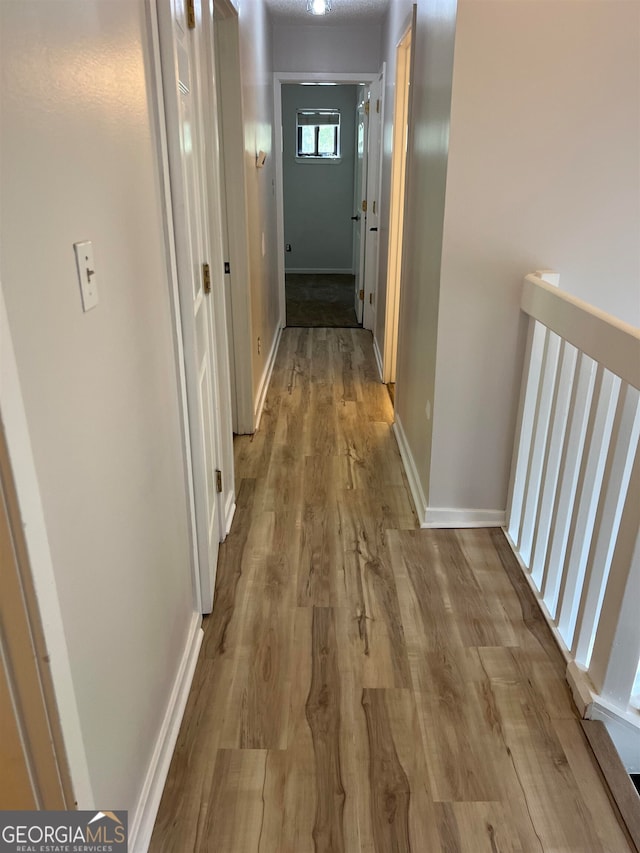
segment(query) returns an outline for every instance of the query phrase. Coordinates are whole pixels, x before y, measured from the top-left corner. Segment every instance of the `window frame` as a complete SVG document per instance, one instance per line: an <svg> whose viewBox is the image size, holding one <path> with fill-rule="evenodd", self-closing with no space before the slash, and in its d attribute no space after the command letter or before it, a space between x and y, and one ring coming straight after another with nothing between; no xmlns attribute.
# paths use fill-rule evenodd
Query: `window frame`
<svg viewBox="0 0 640 853"><path fill-rule="evenodd" d="M296 138L295 145L296 161L302 163L331 163L336 164L341 162L341 111L336 108L296 108ZM334 130L334 154L319 153L319 141L320 127L331 126ZM300 114L315 114L337 116L337 122L328 122L324 124L299 124L299 118ZM314 152L308 154L302 153L302 133L304 127L314 127Z"/></svg>

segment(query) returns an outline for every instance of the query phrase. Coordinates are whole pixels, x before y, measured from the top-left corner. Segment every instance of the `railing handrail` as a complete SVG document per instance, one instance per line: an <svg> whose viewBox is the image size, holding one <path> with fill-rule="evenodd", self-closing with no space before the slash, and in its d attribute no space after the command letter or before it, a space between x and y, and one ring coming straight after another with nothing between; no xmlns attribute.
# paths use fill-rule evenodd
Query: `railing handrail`
<svg viewBox="0 0 640 853"><path fill-rule="evenodd" d="M640 329L613 316L566 292L562 291L533 274L526 276L521 299L521 308L523 312L541 323L559 336L635 388L640 389Z"/></svg>

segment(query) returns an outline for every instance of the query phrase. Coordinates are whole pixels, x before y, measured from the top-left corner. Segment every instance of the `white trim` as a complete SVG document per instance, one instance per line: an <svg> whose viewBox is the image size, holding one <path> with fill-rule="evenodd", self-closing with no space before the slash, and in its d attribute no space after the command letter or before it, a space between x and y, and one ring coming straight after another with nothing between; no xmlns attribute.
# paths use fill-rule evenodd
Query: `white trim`
<svg viewBox="0 0 640 853"><path fill-rule="evenodd" d="M242 435L253 432L253 367L249 343L252 338L252 310L250 286L251 282L248 229L248 207L243 121L244 111L241 61L240 57L238 12L229 0L216 0L214 18L215 35L220 74L219 85L221 98L218 107L223 120L218 130L223 156L220 164L223 168L220 191L225 193L226 223L231 270L226 283L231 310L227 320L233 346L234 386L232 390L232 403L234 411L234 431Z"/></svg>
<svg viewBox="0 0 640 853"><path fill-rule="evenodd" d="M204 634L201 625L202 620L199 614L193 613L186 643L161 726L146 774L141 793L135 808L130 830L131 853L146 853L148 848L183 716L187 703Z"/></svg>
<svg viewBox="0 0 640 853"><path fill-rule="evenodd" d="M491 510L464 508L437 508L429 507L426 512L422 528L471 528L504 527L506 520L506 512L502 510Z"/></svg>
<svg viewBox="0 0 640 853"><path fill-rule="evenodd" d="M571 689L574 702L582 718L603 721L623 764L628 773L640 773L640 751L638 747L640 736L640 712L631 706L625 713L621 711L595 692L587 672L572 659L567 666L566 679Z"/></svg>
<svg viewBox="0 0 640 853"><path fill-rule="evenodd" d="M379 284L380 235L379 229L382 215L382 179L384 147L384 133L386 82L386 62L383 63L374 83L379 87L379 111L373 112L371 100L367 134L368 155L367 160L367 191L366 195L368 208L365 235L365 273L362 285L364 289L364 300L362 322L363 328L374 331L376 327ZM372 151L372 125L377 128L377 150ZM375 227L375 236L371 237L367 236ZM373 123L373 116L380 117ZM371 97L371 86L368 93Z"/></svg>
<svg viewBox="0 0 640 853"><path fill-rule="evenodd" d="M413 456L411 451L400 418L396 412L393 428L410 489L411 495L418 518L422 525L422 521L425 517L427 509L427 503L417 470Z"/></svg>
<svg viewBox="0 0 640 853"><path fill-rule="evenodd" d="M325 82L331 82L339 84L366 84L372 82L378 78L380 72L347 73L305 72L286 72L274 71L274 79L282 83Z"/></svg>
<svg viewBox="0 0 640 853"><path fill-rule="evenodd" d="M256 401L255 412L255 429L258 430L264 406L272 375L278 349L282 334L282 328L280 325L277 329L269 356L267 360L261 381Z"/></svg>
<svg viewBox="0 0 640 853"><path fill-rule="evenodd" d="M373 340L373 349L376 362L380 379L380 381L384 383L382 358L380 352L378 342L376 337L374 335Z"/></svg>
<svg viewBox="0 0 640 853"><path fill-rule="evenodd" d="M640 714L633 709L622 715L619 710L613 708L603 698L594 696L593 702L585 714L585 718L604 722L618 754L628 773L640 773L640 750L638 746L640 738Z"/></svg>
<svg viewBox="0 0 640 853"><path fill-rule="evenodd" d="M280 317L280 324L283 328L286 324L285 262L284 239L284 211L283 166L282 95L281 88L283 83L324 82L333 82L339 84L369 84L378 78L378 73L347 73L337 74L318 72L289 72L273 71L274 89L274 130L275 144L274 149L275 167L277 263L278 270Z"/></svg>
<svg viewBox="0 0 640 853"><path fill-rule="evenodd" d="M227 497L227 504L225 508L224 521L225 526L224 529L224 538L229 534L236 510L235 493L231 492Z"/></svg>
<svg viewBox="0 0 640 853"><path fill-rule="evenodd" d="M569 660L567 665L566 674L566 679L570 687L574 703L581 717L584 718L589 707L593 701L593 687L585 670L580 667L575 660ZM566 657L566 648L563 641L563 647ZM545 612L545 619L549 620Z"/></svg>
<svg viewBox="0 0 640 853"><path fill-rule="evenodd" d="M173 214L164 94L157 0L146 0L146 8L149 27L152 77L151 85L154 92L153 109L155 123L158 165L162 197L163 223L166 251L166 270L169 284L173 339L179 392L182 449L188 505L187 509L191 542L191 564L194 610L198 613L202 612L199 560L196 525L195 492L190 436L191 432L188 410L186 372L178 280L175 236Z"/></svg>
<svg viewBox="0 0 640 853"><path fill-rule="evenodd" d="M14 352L2 288L0 283L0 417L4 430L24 532L31 573L38 602L44 637L50 662L51 675L74 795L79 809L93 809L95 804L70 662L44 514Z"/></svg>
<svg viewBox="0 0 640 853"><path fill-rule="evenodd" d="M521 300L521 310L546 327L635 388L640 388L640 329L615 317L564 291L560 291L554 282L558 279L557 273L543 272L544 279L531 274L525 277Z"/></svg>
<svg viewBox="0 0 640 853"><path fill-rule="evenodd" d="M346 268L285 268L285 275L290 273L293 274L309 274L326 275L333 274L354 275L352 267Z"/></svg>

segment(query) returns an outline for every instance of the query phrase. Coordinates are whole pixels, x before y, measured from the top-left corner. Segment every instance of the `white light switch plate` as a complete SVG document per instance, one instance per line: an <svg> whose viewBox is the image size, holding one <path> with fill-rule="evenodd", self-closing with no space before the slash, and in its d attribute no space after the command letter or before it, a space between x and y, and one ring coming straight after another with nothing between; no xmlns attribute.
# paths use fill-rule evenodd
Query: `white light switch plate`
<svg viewBox="0 0 640 853"><path fill-rule="evenodd" d="M97 278L93 255L93 247L91 241L84 241L73 244L76 256L78 274L82 298L83 310L86 312L95 307L98 302L98 297Z"/></svg>

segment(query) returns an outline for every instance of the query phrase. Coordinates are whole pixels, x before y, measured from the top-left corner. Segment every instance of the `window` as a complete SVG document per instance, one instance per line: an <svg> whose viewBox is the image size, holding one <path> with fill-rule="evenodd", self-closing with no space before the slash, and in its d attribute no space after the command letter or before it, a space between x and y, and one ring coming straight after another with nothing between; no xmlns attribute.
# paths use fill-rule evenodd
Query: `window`
<svg viewBox="0 0 640 853"><path fill-rule="evenodd" d="M336 110L308 110L298 109L296 113L297 146L296 150L298 159L331 159L335 160L340 158L340 112Z"/></svg>

